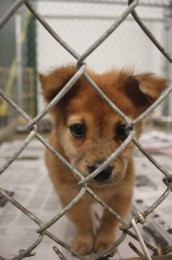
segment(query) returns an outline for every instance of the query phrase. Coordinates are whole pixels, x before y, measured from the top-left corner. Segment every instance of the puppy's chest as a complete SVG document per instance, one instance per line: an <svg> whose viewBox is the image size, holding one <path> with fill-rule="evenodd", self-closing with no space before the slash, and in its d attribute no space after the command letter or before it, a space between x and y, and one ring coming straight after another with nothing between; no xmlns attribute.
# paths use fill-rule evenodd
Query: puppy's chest
<svg viewBox="0 0 172 260"><path fill-rule="evenodd" d="M101 185L99 186L91 186L91 188L97 196L103 200L107 201L108 200L114 196L118 193L118 188L114 186L110 186L106 185L105 186Z"/></svg>

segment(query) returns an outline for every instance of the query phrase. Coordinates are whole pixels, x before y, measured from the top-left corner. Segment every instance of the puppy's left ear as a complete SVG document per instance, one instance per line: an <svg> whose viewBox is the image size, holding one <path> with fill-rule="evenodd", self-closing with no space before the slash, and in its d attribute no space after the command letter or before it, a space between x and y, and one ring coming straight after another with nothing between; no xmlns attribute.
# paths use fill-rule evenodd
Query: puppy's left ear
<svg viewBox="0 0 172 260"><path fill-rule="evenodd" d="M146 74L142 74L130 76L128 78L125 82L125 93L128 97L134 104L136 107L140 108L145 109L150 106L153 102L159 98L162 93L167 87L167 80L163 78L155 76L155 75L148 73L144 73Z"/></svg>
<svg viewBox="0 0 172 260"><path fill-rule="evenodd" d="M62 67L58 68L47 75L39 74L39 78L41 83L42 93L46 101L49 102L54 98L65 85L73 76L77 71L77 68L74 66L65 66L67 67Z"/></svg>

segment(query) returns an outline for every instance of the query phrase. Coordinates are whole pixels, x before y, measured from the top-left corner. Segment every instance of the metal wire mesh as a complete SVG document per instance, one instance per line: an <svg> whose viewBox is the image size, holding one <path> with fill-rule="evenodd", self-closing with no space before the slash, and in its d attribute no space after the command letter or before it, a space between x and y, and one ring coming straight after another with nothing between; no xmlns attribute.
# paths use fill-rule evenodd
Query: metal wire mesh
<svg viewBox="0 0 172 260"><path fill-rule="evenodd" d="M127 234L139 241L143 250L143 254L135 247L135 251L138 255L143 256L147 259L151 259L147 248L151 250L154 255L164 255L172 251L172 247L162 247L158 249L152 245L143 240L137 225L139 223L144 224L148 215L163 202L171 192L172 188L172 174L159 164L151 155L147 153L138 141L134 138L135 132L135 126L146 117L169 95L172 90L172 86L169 86L168 88L154 104L137 118L133 121L132 121L116 107L116 106L99 88L86 72L87 65L84 60L113 33L115 33L116 29L123 23L129 14L132 14L134 20L138 23L140 27L159 50L171 64L172 60L169 54L157 40L145 25L139 17L135 9L139 4L139 0L130 0L128 6L125 10L113 24L88 48L81 55L71 48L71 46L60 37L38 12L30 2L26 0L19 0L14 2L14 3L9 10L0 21L0 29L2 28L22 5L25 5L36 18L45 28L54 39L75 58L78 69L77 72L57 95L35 118L31 118L29 115L1 90L0 91L1 98L8 103L11 107L15 111L28 122L27 128L29 132L26 138L14 153L0 168L0 174L5 174L6 169L12 164L34 138L36 138L52 153L68 167L79 180L77 185L80 185L80 191L74 199L56 215L46 223L45 223L39 218L22 205L5 191L4 189L0 188L0 193L20 211L35 223L37 224L38 228L35 232L37 233L37 238L34 243L30 245L28 249L24 251L14 258L15 260L33 256L33 249L37 247L41 242L44 236L48 237L80 259L98 259L108 254L110 251L123 242ZM129 133L128 137L114 153L96 170L86 178L57 152L48 143L44 138L37 130L37 125L42 118L55 106L72 87L81 76L83 76L102 99L126 122ZM121 216L114 211L103 201L87 186L87 182L103 170L110 162L116 158L132 140L138 148L162 174L166 189L154 203L143 212L139 212L133 217L131 221L127 223ZM115 243L111 245L102 252L85 257L80 255L71 248L71 247L47 230L51 226L62 217L83 197L85 193L89 193L102 207L110 212L121 224L120 228L122 232L121 236ZM53 249L60 259L66 259L60 250L55 246ZM129 228L134 227L135 235ZM134 244L130 246L134 249Z"/></svg>

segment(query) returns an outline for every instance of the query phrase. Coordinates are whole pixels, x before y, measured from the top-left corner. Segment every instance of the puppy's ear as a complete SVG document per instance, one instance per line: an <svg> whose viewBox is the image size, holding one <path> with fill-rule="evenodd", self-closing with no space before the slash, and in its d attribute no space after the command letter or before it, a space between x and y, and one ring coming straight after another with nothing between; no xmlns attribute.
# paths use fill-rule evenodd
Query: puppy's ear
<svg viewBox="0 0 172 260"><path fill-rule="evenodd" d="M167 82L168 81L163 78L161 78L149 73L145 73L147 74L141 74L133 76L129 76L125 81L124 85L124 89L125 93L128 97L134 104L137 108L145 109L151 105L156 99L158 99L167 86Z"/></svg>
<svg viewBox="0 0 172 260"><path fill-rule="evenodd" d="M43 95L44 96L46 101L49 102L55 97L58 93L67 83L73 75L77 72L77 68L73 66L69 66L67 67L63 67L59 68L47 75L39 74L39 77L41 84Z"/></svg>

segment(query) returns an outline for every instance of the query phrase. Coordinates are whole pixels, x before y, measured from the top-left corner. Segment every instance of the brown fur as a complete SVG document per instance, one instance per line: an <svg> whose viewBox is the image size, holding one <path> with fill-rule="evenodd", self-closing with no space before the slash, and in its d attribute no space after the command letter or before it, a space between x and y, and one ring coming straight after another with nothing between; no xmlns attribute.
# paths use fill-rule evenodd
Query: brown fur
<svg viewBox="0 0 172 260"><path fill-rule="evenodd" d="M50 136L50 144L69 162L85 176L89 174L89 167L96 162L103 162L119 147L122 142L117 136L116 129L119 124L124 124L124 122L97 94L82 76L74 86L52 110L52 116L54 123L54 127ZM151 74L145 74L133 75L133 71L112 71L100 75L88 70L87 72L104 93L109 97L114 104L119 108L132 120L138 116L155 101L166 87L166 80L156 77ZM133 153L134 147L131 142L124 150L109 166L113 169L112 174L108 179L103 182L92 180L89 185L95 193L109 205L113 209L124 218L130 209L134 183L134 176ZM94 240L91 213L91 206L94 201L87 193L69 212L68 216L76 226L76 234L72 243L72 247L80 253L84 255L93 251L98 252L104 249L114 241L115 237L115 232L119 223L112 215L105 210L102 217L99 232ZM46 151L46 163L56 191L64 208L79 192L80 188L77 184L78 181L66 166L53 156L51 152ZM47 102L50 102L55 96L64 86L77 70L74 66L69 66L60 68L52 72L48 75L40 75L43 94ZM82 138L77 138L70 132L70 126L77 123L83 123L86 127L86 135ZM136 128L136 137L140 136L141 128L141 123Z"/></svg>

